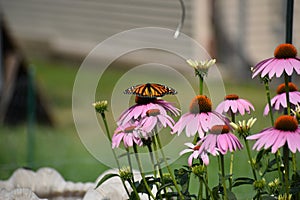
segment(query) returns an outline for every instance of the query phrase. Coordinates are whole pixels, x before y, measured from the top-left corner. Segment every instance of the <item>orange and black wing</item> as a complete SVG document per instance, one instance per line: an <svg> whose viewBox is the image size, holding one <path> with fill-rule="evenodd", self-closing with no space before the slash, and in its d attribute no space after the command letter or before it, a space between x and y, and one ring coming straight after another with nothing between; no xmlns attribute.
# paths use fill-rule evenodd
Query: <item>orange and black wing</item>
<svg viewBox="0 0 300 200"><path fill-rule="evenodd" d="M164 85L152 83L145 83L147 84L142 84L130 87L123 92L126 94L131 94L136 95L142 97L147 97L152 98L161 97L167 94L173 94L171 95L177 94L177 91L174 89Z"/></svg>

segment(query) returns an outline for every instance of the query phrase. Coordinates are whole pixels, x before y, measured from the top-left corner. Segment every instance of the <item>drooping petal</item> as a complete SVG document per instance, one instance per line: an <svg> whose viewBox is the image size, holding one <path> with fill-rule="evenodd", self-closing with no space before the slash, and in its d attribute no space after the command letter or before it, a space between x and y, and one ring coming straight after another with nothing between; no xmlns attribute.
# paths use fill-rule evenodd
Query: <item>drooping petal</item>
<svg viewBox="0 0 300 200"><path fill-rule="evenodd" d="M259 72L260 74L262 70L272 62L274 58L269 58L260 62L255 66L254 65L253 72L252 78L253 78L259 74Z"/></svg>
<svg viewBox="0 0 300 200"><path fill-rule="evenodd" d="M274 71L274 67L276 60L277 59L271 59L270 62L266 63L263 67L263 69L261 73L261 77L265 77L268 73L270 78L270 72L271 74L273 69Z"/></svg>
<svg viewBox="0 0 300 200"><path fill-rule="evenodd" d="M287 136L287 140L288 146L291 152L296 153L297 147L298 142L299 144L299 139L298 141L296 140L300 138L296 136L298 135L295 133L286 133L288 134Z"/></svg>
<svg viewBox="0 0 300 200"><path fill-rule="evenodd" d="M193 136L195 135L198 129L199 125L199 121L196 117L195 115L195 117L190 120L192 121L189 121L186 127L186 134L188 137Z"/></svg>
<svg viewBox="0 0 300 200"><path fill-rule="evenodd" d="M185 113L187 114L182 115L178 122L175 124L171 133L172 134L176 133L177 131L178 135L183 131L183 130L186 126L187 122L192 118L194 117L189 113Z"/></svg>
<svg viewBox="0 0 300 200"><path fill-rule="evenodd" d="M113 149L117 147L119 147L120 143L123 138L124 134L122 133L117 133L119 134L114 134L112 140L112 147Z"/></svg>
<svg viewBox="0 0 300 200"><path fill-rule="evenodd" d="M226 154L226 153L228 149L228 141L226 135L227 134L222 134L218 136L217 141L217 146L222 154Z"/></svg>
<svg viewBox="0 0 300 200"><path fill-rule="evenodd" d="M286 62L283 62L283 64L285 71L287 74L287 75L291 76L293 72L294 67L293 66L293 65L288 61L292 59L286 59Z"/></svg>
<svg viewBox="0 0 300 200"><path fill-rule="evenodd" d="M281 147L285 144L286 140L285 135L284 133L279 133L278 136L274 142L274 144L272 146L271 152L274 153Z"/></svg>
<svg viewBox="0 0 300 200"><path fill-rule="evenodd" d="M203 162L206 166L209 165L209 158L207 154L203 152L201 155L201 158Z"/></svg>

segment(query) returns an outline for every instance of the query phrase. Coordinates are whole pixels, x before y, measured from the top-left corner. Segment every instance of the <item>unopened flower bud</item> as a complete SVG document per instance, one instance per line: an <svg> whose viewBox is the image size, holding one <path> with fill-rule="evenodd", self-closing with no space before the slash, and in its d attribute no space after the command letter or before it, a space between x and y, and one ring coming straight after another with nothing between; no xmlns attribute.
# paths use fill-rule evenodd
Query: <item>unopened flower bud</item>
<svg viewBox="0 0 300 200"><path fill-rule="evenodd" d="M265 179L260 179L262 180L258 180L253 183L254 189L256 190L260 190L261 192L264 188L266 184L266 183Z"/></svg>
<svg viewBox="0 0 300 200"><path fill-rule="evenodd" d="M119 170L119 174L122 180L130 180L133 176L131 172L129 167L124 167Z"/></svg>
<svg viewBox="0 0 300 200"><path fill-rule="evenodd" d="M203 165L196 165L192 167L192 171L195 175L199 177L202 176L203 176L203 175L205 171L205 166Z"/></svg>
<svg viewBox="0 0 300 200"><path fill-rule="evenodd" d="M106 110L107 112L108 102L106 101L98 101L92 104L94 107L96 111L96 112L100 113L100 114L105 112Z"/></svg>

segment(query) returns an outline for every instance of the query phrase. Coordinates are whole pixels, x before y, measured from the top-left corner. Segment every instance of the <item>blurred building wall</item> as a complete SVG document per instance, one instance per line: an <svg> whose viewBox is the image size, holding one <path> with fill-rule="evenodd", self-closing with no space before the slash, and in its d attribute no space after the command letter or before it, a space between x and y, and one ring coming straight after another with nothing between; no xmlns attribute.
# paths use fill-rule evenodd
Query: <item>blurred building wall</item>
<svg viewBox="0 0 300 200"><path fill-rule="evenodd" d="M1 6L8 23L16 37L21 41L43 42L43 49L49 49L53 52L80 56L84 56L100 42L115 34L132 28L149 27L161 27L175 30L180 19L181 12L179 0L134 0L1 0ZM194 38L209 52L212 57L217 57L218 61L225 64L229 70L239 71L243 74L252 65L262 59L273 56L274 48L285 40L285 1L279 0L185 0L186 12L186 17L182 32ZM300 43L300 27L298 22L300 18L300 3L295 0L294 11L294 43L299 50ZM27 45L23 45L26 51Z"/></svg>

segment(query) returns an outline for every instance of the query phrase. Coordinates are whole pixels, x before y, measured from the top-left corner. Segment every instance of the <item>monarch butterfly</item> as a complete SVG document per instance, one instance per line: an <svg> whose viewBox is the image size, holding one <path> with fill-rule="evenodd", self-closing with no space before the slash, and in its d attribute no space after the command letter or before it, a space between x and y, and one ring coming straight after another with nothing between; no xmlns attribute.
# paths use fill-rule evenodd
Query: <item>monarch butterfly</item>
<svg viewBox="0 0 300 200"><path fill-rule="evenodd" d="M147 84L142 84L130 87L123 92L126 94L131 94L136 95L142 97L147 97L152 98L161 97L167 94L171 94L172 95L177 94L177 91L174 89L170 87L164 85L153 83L145 83Z"/></svg>

